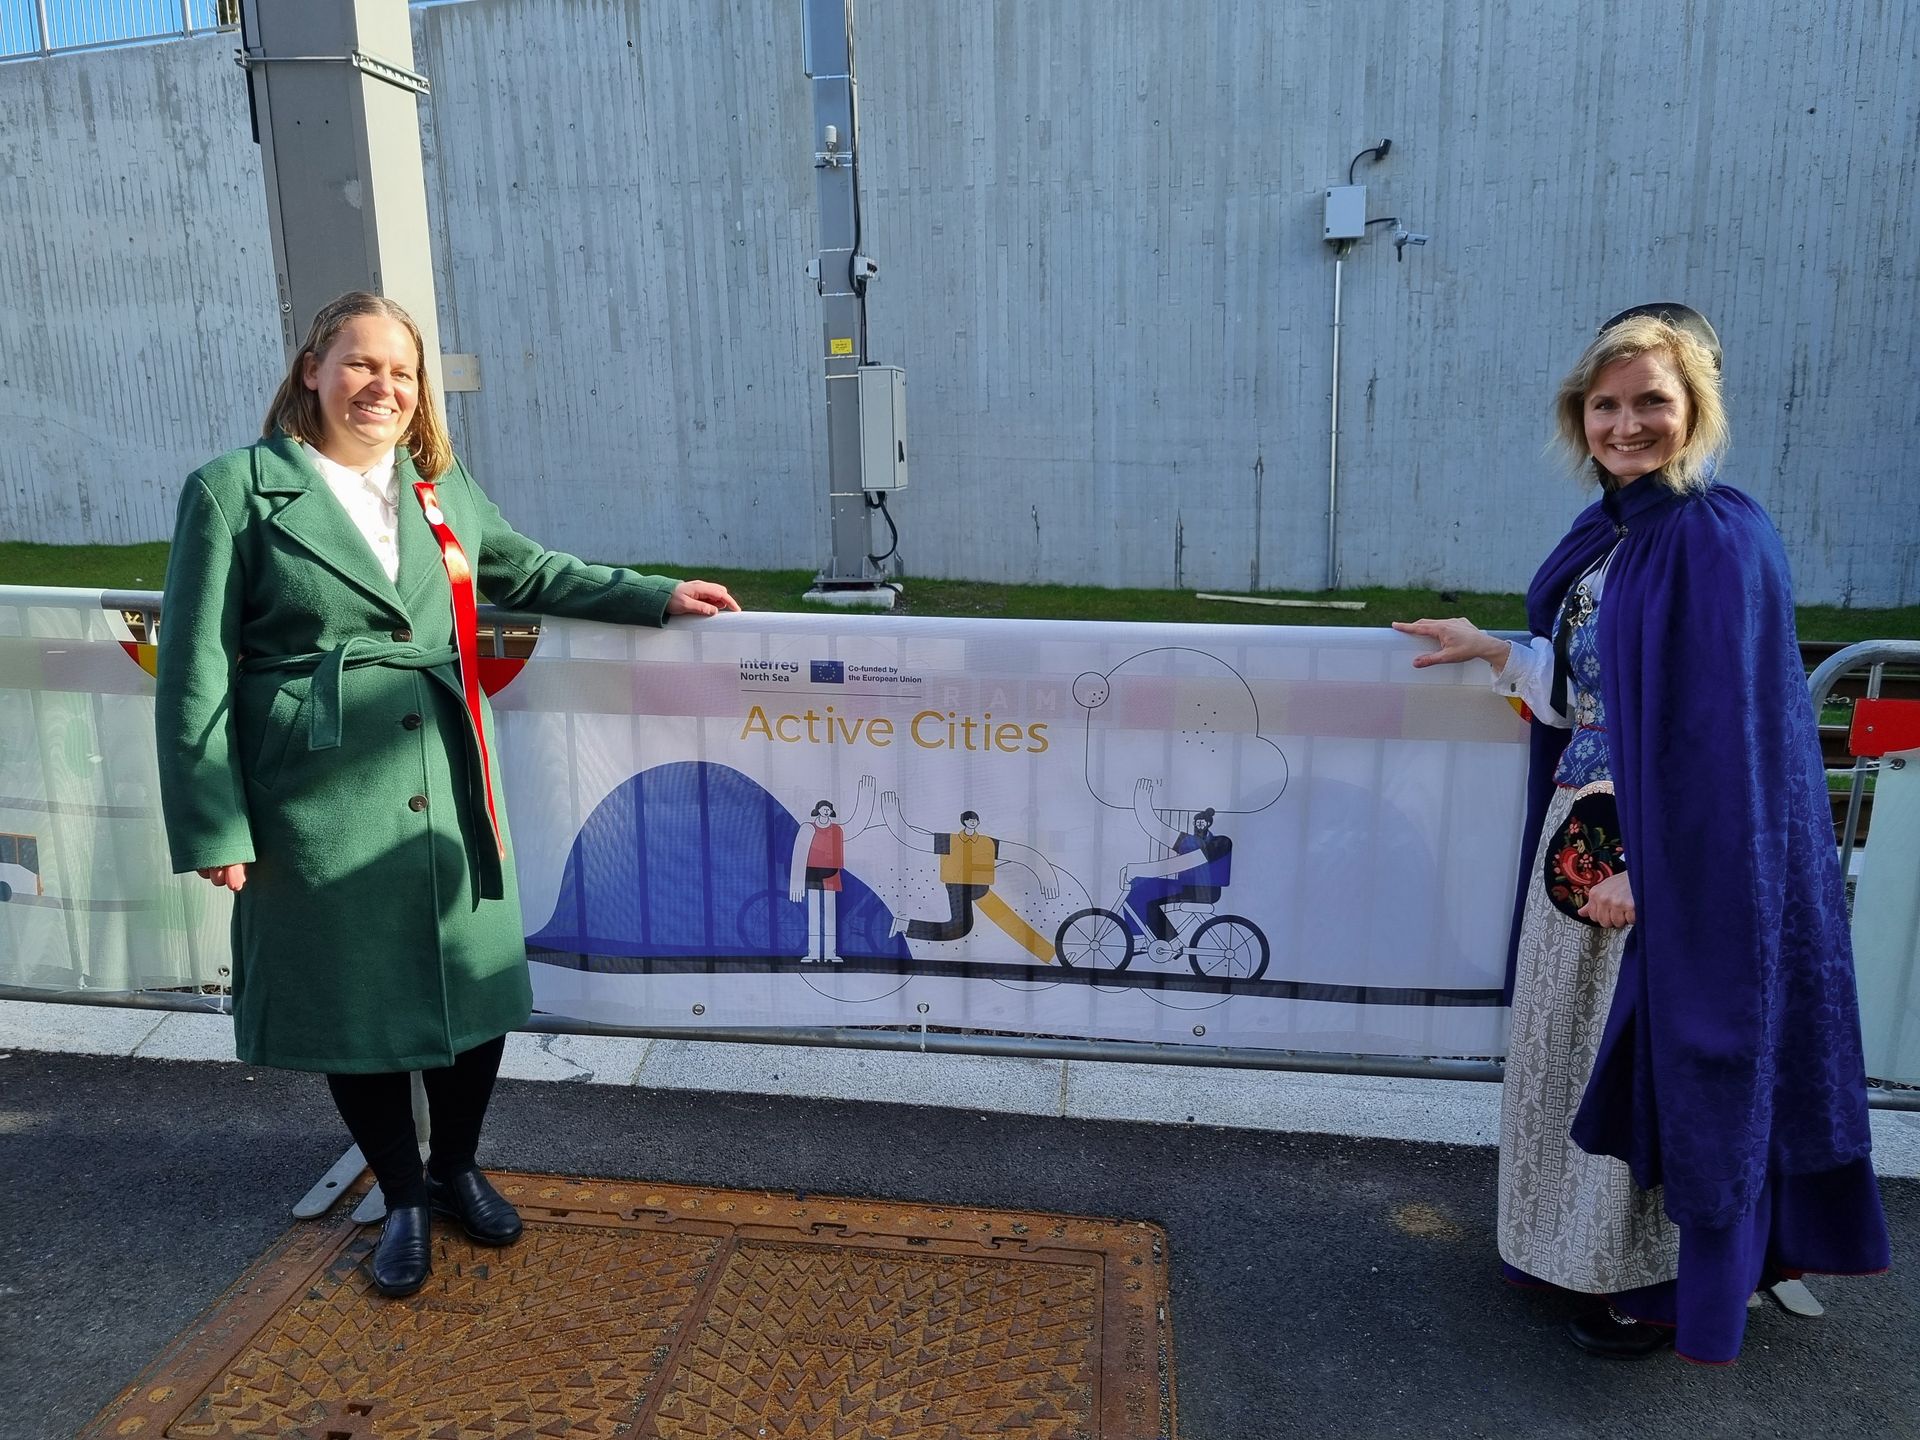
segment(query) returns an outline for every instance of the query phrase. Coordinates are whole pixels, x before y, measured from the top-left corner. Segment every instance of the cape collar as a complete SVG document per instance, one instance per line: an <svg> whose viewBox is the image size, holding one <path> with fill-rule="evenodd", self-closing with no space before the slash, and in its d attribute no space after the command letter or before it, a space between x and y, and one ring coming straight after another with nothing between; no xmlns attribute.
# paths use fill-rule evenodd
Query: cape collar
<svg viewBox="0 0 1920 1440"><path fill-rule="evenodd" d="M1638 522L1648 519L1683 502L1690 495L1672 490L1657 473L1642 477L1625 486L1607 486L1600 502L1603 513L1619 535L1623 535ZM1708 469L1708 483L1712 483L1712 468Z"/></svg>

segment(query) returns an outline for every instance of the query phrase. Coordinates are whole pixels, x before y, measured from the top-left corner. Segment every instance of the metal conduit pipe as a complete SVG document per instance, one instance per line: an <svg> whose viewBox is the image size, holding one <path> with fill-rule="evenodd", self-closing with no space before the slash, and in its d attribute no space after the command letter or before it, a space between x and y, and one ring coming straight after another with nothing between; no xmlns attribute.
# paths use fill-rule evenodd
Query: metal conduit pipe
<svg viewBox="0 0 1920 1440"><path fill-rule="evenodd" d="M1340 389L1340 356L1343 264L1346 245L1335 246L1335 260L1331 333L1331 397L1330 408L1328 529L1326 571L1326 589L1332 591L1340 588L1337 552L1338 463L1339 451Z"/></svg>

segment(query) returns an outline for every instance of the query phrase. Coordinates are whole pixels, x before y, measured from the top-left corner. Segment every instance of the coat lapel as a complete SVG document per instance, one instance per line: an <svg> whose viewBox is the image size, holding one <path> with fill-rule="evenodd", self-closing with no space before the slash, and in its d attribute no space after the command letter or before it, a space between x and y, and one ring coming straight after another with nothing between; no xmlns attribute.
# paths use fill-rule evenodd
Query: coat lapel
<svg viewBox="0 0 1920 1440"><path fill-rule="evenodd" d="M396 588L404 606L411 612L421 603L446 605L444 564L438 542L427 522L413 487L421 479L404 447L397 456L396 475L398 495L397 539L399 567Z"/></svg>
<svg viewBox="0 0 1920 1440"><path fill-rule="evenodd" d="M390 609L399 611L399 596L349 515L331 493L296 441L279 431L255 451L255 484L261 494L289 497L270 516L271 525L351 586Z"/></svg>

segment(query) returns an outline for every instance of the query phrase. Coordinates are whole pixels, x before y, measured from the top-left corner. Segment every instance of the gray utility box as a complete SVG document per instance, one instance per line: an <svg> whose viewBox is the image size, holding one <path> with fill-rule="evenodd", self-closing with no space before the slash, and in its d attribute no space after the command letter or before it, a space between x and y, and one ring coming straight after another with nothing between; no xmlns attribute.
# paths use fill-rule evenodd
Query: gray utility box
<svg viewBox="0 0 1920 1440"><path fill-rule="evenodd" d="M901 490L907 487L905 376L902 368L887 366L863 366L858 369L859 407L862 440L861 459L861 484L865 491Z"/></svg>
<svg viewBox="0 0 1920 1440"><path fill-rule="evenodd" d="M1366 187L1359 185L1331 187L1326 192L1324 238L1329 241L1364 238L1366 226Z"/></svg>

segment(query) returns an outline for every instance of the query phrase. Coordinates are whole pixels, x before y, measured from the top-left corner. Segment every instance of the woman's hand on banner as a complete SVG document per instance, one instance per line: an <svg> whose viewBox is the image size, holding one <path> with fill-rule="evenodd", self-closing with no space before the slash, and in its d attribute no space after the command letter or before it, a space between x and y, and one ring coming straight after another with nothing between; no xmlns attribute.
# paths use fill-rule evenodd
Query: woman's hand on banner
<svg viewBox="0 0 1920 1440"><path fill-rule="evenodd" d="M244 862L228 865L200 868L197 873L214 885L227 888L236 893L245 887L247 875L247 866Z"/></svg>
<svg viewBox="0 0 1920 1440"><path fill-rule="evenodd" d="M686 580L678 583L670 595L666 609L668 615L710 616L726 611L740 612L741 607L724 585L704 580Z"/></svg>
<svg viewBox="0 0 1920 1440"><path fill-rule="evenodd" d="M1576 913L1598 925L1609 928L1623 928L1634 924L1636 915L1629 875L1624 871L1609 876L1589 890L1587 903Z"/></svg>
<svg viewBox="0 0 1920 1440"><path fill-rule="evenodd" d="M1397 632L1436 640L1440 646L1438 650L1416 656L1412 662L1415 668L1424 668L1439 664L1459 663L1476 659L1485 660L1497 674L1504 670L1511 648L1509 642L1488 635L1463 616L1446 619L1422 619L1411 622L1393 621L1392 626Z"/></svg>

